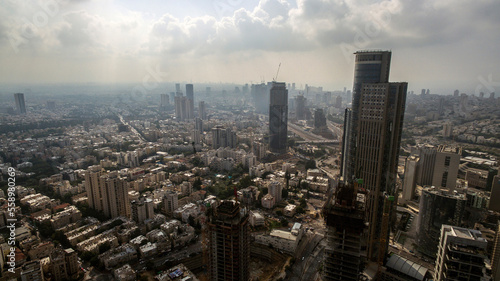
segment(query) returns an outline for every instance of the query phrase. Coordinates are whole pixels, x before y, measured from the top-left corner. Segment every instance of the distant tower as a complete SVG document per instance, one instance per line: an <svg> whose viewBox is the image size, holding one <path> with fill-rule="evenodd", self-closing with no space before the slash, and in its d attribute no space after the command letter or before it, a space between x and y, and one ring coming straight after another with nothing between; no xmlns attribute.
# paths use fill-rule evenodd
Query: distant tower
<svg viewBox="0 0 500 281"><path fill-rule="evenodd" d="M237 137L235 132L234 132L229 128L225 128L220 125L215 126L217 127L212 128L212 149L216 149L220 147L228 147L235 148L237 144Z"/></svg>
<svg viewBox="0 0 500 281"><path fill-rule="evenodd" d="M493 211L500 212L500 174L498 174L493 177L490 199L488 209ZM499 242L499 261L500 259L500 240ZM499 278L500 276L500 270L499 272Z"/></svg>
<svg viewBox="0 0 500 281"><path fill-rule="evenodd" d="M457 90L459 89L455 90L453 95L454 97L458 97L459 95L459 90Z"/></svg>
<svg viewBox="0 0 500 281"><path fill-rule="evenodd" d="M417 243L419 247L419 251L428 256L434 256L436 255L441 225L445 224L454 225L460 225L464 215L467 200L463 194L456 194L447 192L433 188L424 188L422 192L419 205L419 212L417 220Z"/></svg>
<svg viewBox="0 0 500 281"><path fill-rule="evenodd" d="M176 93L181 93L181 88L179 83L176 83L175 85L176 89Z"/></svg>
<svg viewBox="0 0 500 281"><path fill-rule="evenodd" d="M183 96L181 92L180 96L176 96L175 99L175 112L176 120L179 121L185 121L187 118L188 112L188 99L184 96Z"/></svg>
<svg viewBox="0 0 500 281"><path fill-rule="evenodd" d="M270 151L274 153L279 153L281 154L286 153L287 143L287 132L288 110L288 91L286 88L285 83L273 82L270 94L269 121L269 125Z"/></svg>
<svg viewBox="0 0 500 281"><path fill-rule="evenodd" d="M194 93L193 84L186 84L186 89L187 107L187 119L193 119L194 117Z"/></svg>
<svg viewBox="0 0 500 281"><path fill-rule="evenodd" d="M24 95L23 93L16 93L15 95L14 93L16 108L18 114L26 114L26 109Z"/></svg>
<svg viewBox="0 0 500 281"><path fill-rule="evenodd" d="M245 281L249 280L250 247L250 242L248 220L249 216L246 209L240 209L240 203L226 200L221 202L215 211L214 215L210 217L208 224L209 238L209 263L208 268L210 280L219 281Z"/></svg>
<svg viewBox="0 0 500 281"><path fill-rule="evenodd" d="M326 128L326 119L323 109L318 108L315 110L314 117L314 127L317 129Z"/></svg>
<svg viewBox="0 0 500 281"><path fill-rule="evenodd" d="M101 167L102 166L95 165L90 167L89 167L85 173L85 187L87 195L88 204L90 208L97 210L103 210L102 194L100 183L99 181L104 172Z"/></svg>
<svg viewBox="0 0 500 281"><path fill-rule="evenodd" d="M160 107L161 110L165 110L169 104L169 98L168 94L164 93L165 94L161 94L161 98Z"/></svg>
<svg viewBox="0 0 500 281"><path fill-rule="evenodd" d="M197 117L196 119L195 117L195 130L201 133L203 133L203 121L202 119Z"/></svg>
<svg viewBox="0 0 500 281"><path fill-rule="evenodd" d="M297 120L303 120L305 119L306 101L307 100L303 95L299 95L297 96L296 97L296 116Z"/></svg>
<svg viewBox="0 0 500 281"><path fill-rule="evenodd" d="M54 110L56 109L56 105L55 101L47 101L47 109L50 110Z"/></svg>
<svg viewBox="0 0 500 281"><path fill-rule="evenodd" d="M435 269L434 280L438 281L451 280L491 280L490 263L486 254L487 240L482 237L482 233L478 230L470 229L447 225L443 225L440 231L440 237Z"/></svg>
<svg viewBox="0 0 500 281"><path fill-rule="evenodd" d="M358 194L358 186L344 184L341 181L336 189L335 197L329 202L326 202L323 212L327 228L326 239L327 237L327 244L324 255L324 273L323 280L358 280L366 260L366 241L364 233L366 228L364 216L365 214L365 194Z"/></svg>
<svg viewBox="0 0 500 281"><path fill-rule="evenodd" d="M198 110L198 117L202 119L203 120L207 120L206 105L204 101L200 101L199 103Z"/></svg>
<svg viewBox="0 0 500 281"><path fill-rule="evenodd" d="M451 138L452 136L453 130L451 122L446 122L443 126L443 137L446 138Z"/></svg>

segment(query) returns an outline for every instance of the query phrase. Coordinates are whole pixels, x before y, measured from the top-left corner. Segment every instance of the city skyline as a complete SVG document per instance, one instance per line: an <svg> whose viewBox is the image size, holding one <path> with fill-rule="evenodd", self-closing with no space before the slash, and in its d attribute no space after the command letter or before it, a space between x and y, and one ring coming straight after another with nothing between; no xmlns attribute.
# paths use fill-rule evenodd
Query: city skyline
<svg viewBox="0 0 500 281"><path fill-rule="evenodd" d="M55 2L51 5L31 5L27 2L8 2L0 11L3 20L0 24L0 48L5 55L0 83L108 83L141 82L150 72L156 72L159 82L184 81L192 83L221 82L249 83L272 79L279 63L283 64L280 73L280 80L293 81L300 85L322 85L329 90L339 89L352 83L348 69L352 68L353 52L360 49L396 49L397 57L393 66L393 81L412 81L412 90L417 92L422 88L431 89L431 93L451 94L454 88L471 95L478 89L486 93L494 91L500 78L495 66L497 38L491 34L500 26L495 15L500 6L493 1L453 3L420 3L349 1L342 3L312 0L292 1L264 0L260 1L213 1L208 3L191 0L180 3L154 1L138 4L131 1L104 1Z"/></svg>

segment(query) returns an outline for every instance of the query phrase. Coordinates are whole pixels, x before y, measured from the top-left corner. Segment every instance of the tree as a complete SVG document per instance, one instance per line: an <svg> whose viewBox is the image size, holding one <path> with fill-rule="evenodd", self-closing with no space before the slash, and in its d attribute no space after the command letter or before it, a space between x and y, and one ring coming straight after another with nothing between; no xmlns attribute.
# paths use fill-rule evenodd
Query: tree
<svg viewBox="0 0 500 281"><path fill-rule="evenodd" d="M301 206L297 206L296 211L297 214L301 214L305 213L305 211L303 207Z"/></svg>
<svg viewBox="0 0 500 281"><path fill-rule="evenodd" d="M286 189L282 189L282 198L284 199L288 198L288 190Z"/></svg>
<svg viewBox="0 0 500 281"><path fill-rule="evenodd" d="M279 216L283 216L283 212L281 210L277 210L279 211L276 211L276 214Z"/></svg>
<svg viewBox="0 0 500 281"><path fill-rule="evenodd" d="M284 227L288 227L289 222L288 221L287 219L283 218L280 220L281 225Z"/></svg>
<svg viewBox="0 0 500 281"><path fill-rule="evenodd" d="M316 167L316 162L313 158L312 160L308 160L305 164L305 169L307 170L311 169L315 169Z"/></svg>
<svg viewBox="0 0 500 281"><path fill-rule="evenodd" d="M246 188L252 185L252 181L250 177L250 176L247 175L242 178L241 179L239 183L241 189L242 188Z"/></svg>

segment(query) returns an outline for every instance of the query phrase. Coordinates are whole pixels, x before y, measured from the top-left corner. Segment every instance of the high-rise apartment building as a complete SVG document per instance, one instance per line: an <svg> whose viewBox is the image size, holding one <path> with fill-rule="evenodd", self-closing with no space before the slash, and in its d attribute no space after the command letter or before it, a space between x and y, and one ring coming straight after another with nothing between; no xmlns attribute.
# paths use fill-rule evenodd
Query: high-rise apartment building
<svg viewBox="0 0 500 281"><path fill-rule="evenodd" d="M244 208L240 208L240 203L236 201L227 200L221 202L208 222L209 240L210 241L208 250L209 258L209 266L208 268L210 280L219 281L229 281L234 280L245 281L249 280L250 245L249 226L248 227L249 216L248 211Z"/></svg>
<svg viewBox="0 0 500 281"><path fill-rule="evenodd" d="M491 272L489 260L486 253L487 241L482 236L481 232L476 230L447 225L443 225L440 232L440 237L435 269L434 280L438 281L451 280L491 280Z"/></svg>
<svg viewBox="0 0 500 281"><path fill-rule="evenodd" d="M436 155L437 151L436 147L429 145L423 145L412 149L412 154L420 156L419 157L417 183L422 186L431 186L433 178L434 172L434 167L436 159Z"/></svg>
<svg viewBox="0 0 500 281"><path fill-rule="evenodd" d="M268 193L272 195L275 199L275 203L277 204L277 203L281 202L282 198L282 193L283 187L282 183L277 181L274 181L270 183L268 187Z"/></svg>
<svg viewBox="0 0 500 281"><path fill-rule="evenodd" d="M269 146L271 152L281 154L286 153L287 143L287 132L288 110L288 91L286 88L285 83L273 82L270 92L269 121L269 137L270 141Z"/></svg>
<svg viewBox="0 0 500 281"><path fill-rule="evenodd" d="M174 211L179 207L178 204L178 196L177 192L170 190L166 192L163 199L163 207L164 211L167 215L172 216Z"/></svg>
<svg viewBox="0 0 500 281"><path fill-rule="evenodd" d="M18 93L14 94L14 95L16 107L16 110L18 114L26 114L26 109L24 95L23 93Z"/></svg>
<svg viewBox="0 0 500 281"><path fill-rule="evenodd" d="M356 53L351 119L349 127L350 131L344 134L350 135L349 144L344 144L342 157L348 157L341 161L346 164L343 168L344 180L349 181L356 177L364 180L362 187L370 191L367 199L366 218L369 225L368 236L369 240L368 247L368 258L374 260L378 258L381 246L387 251L388 241L384 246L380 244L381 239L380 234L389 235L389 231L382 231L381 224L382 209L385 195L397 197L396 182L396 176L405 105L406 101L407 82L393 83L388 83L391 55L391 51L361 51Z"/></svg>
<svg viewBox="0 0 500 281"><path fill-rule="evenodd" d="M154 212L154 205L153 200L149 198L142 197L140 198L132 201L131 204L131 209L132 219L138 223L140 224L144 222L145 220L149 219L153 219L155 215Z"/></svg>
<svg viewBox="0 0 500 281"><path fill-rule="evenodd" d="M443 190L439 190L435 188L424 188L420 199L419 208L419 213L417 219L417 243L420 252L428 256L435 256L437 249L439 239L439 235L442 225L460 225L464 216L467 200L464 194L457 194Z"/></svg>
<svg viewBox="0 0 500 281"><path fill-rule="evenodd" d="M85 187L87 195L89 207L96 210L103 210L103 204L102 200L103 196L103 193L100 186L100 177L105 173L100 165L95 165L88 168L84 176L85 180Z"/></svg>
<svg viewBox="0 0 500 281"><path fill-rule="evenodd" d="M327 237L327 244L324 255L324 273L323 280L350 280L354 281L361 280L359 278L364 264L366 260L366 241L364 233L366 228L365 221L365 195L358 193L357 186L340 182L331 201L326 203L324 210L324 216L327 228L326 239Z"/></svg>
<svg viewBox="0 0 500 281"><path fill-rule="evenodd" d="M446 188L450 190L455 189L456 183L462 151L460 147L454 148L440 145L437 149L434 167L432 185L436 187Z"/></svg>
<svg viewBox="0 0 500 281"><path fill-rule="evenodd" d="M126 179L119 176L117 171L113 171L108 174L103 175L100 177L100 181L101 189L103 193L103 207L102 211L107 217L114 218L120 216L131 218L130 202L128 196L128 187L129 185Z"/></svg>
<svg viewBox="0 0 500 281"><path fill-rule="evenodd" d="M220 147L228 147L235 148L237 144L237 139L236 132L234 132L229 128L225 128L220 125L215 126L217 127L212 128L212 149L216 149Z"/></svg>

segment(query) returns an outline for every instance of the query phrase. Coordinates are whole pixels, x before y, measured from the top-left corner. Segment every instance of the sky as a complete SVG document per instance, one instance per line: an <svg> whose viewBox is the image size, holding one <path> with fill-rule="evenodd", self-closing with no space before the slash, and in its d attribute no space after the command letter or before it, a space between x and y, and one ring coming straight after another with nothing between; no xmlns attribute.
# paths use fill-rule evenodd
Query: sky
<svg viewBox="0 0 500 281"><path fill-rule="evenodd" d="M419 93L421 88L429 88L433 94L452 94L454 89L467 93L500 91L500 0L381 0L142 0L3 0L0 6L0 86L13 83L142 83L146 89L153 88L157 82L206 83L256 83L273 80L281 63L277 81L295 82L298 88L306 85L323 86L325 90L351 89L354 69L354 51L369 49L392 50L390 82L407 81L410 89Z"/></svg>

